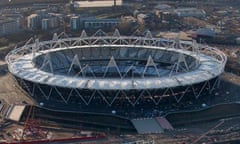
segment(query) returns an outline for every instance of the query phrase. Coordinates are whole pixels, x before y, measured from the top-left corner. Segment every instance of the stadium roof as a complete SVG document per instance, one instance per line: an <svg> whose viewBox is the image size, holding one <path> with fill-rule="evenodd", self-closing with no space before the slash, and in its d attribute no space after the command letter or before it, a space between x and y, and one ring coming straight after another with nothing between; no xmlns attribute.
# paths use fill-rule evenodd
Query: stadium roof
<svg viewBox="0 0 240 144"><path fill-rule="evenodd" d="M129 78L120 79L114 78L105 78L83 77L74 77L54 74L49 72L45 72L35 67L33 63L32 64L32 59L33 55L29 54L19 58L17 61L10 65L11 69L10 69L13 74L26 80L31 81L38 83L57 86L62 87L76 88L89 89L115 90L138 89L152 89L161 88L182 86L186 85L190 85L208 80L214 78L223 72L223 68L222 64L214 58L208 55L200 54L197 56L189 51L184 51L184 53L189 53L187 54L199 58L200 65L198 69L185 73L176 74L170 77L166 76L157 78L156 77L152 78L133 78L135 79ZM45 50L44 53L47 53L51 51L57 51L58 49ZM176 52L183 52L183 50L179 49L170 49ZM154 48L162 48L164 47L145 46L141 47ZM65 47L60 49L70 49ZM40 56L40 53L35 54ZM91 47L95 47L92 44ZM74 48L80 48L79 46ZM41 54L44 52L42 50Z"/></svg>

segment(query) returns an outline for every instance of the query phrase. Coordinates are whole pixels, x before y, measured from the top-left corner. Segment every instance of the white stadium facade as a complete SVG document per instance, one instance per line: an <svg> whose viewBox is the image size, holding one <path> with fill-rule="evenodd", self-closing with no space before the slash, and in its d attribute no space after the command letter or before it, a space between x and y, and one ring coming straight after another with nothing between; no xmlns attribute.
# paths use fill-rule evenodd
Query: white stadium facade
<svg viewBox="0 0 240 144"><path fill-rule="evenodd" d="M40 42L38 39L30 39L24 46L16 48L7 55L6 59L10 73L14 76L20 86L27 92L29 96L36 100L37 104L42 107L59 111L64 111L105 114L116 114L127 117L132 117L139 112L157 110L163 110L166 105L173 103L180 103L185 100L198 99L207 95L215 90L219 81L219 76L223 73L227 58L225 54L216 48L205 45L198 44L193 41L170 40L158 38L153 38L149 30L144 37L130 36L121 36L117 29L111 36L100 30L98 30L94 35L88 36L84 30L79 37L70 37L64 33L58 35L54 35L52 40Z"/></svg>

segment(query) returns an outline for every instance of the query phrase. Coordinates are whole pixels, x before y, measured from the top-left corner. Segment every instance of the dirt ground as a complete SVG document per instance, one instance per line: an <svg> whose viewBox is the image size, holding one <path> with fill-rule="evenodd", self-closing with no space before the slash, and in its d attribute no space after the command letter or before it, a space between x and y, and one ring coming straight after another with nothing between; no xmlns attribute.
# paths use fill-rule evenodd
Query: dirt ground
<svg viewBox="0 0 240 144"><path fill-rule="evenodd" d="M4 61L0 61L0 99L4 99L6 102L10 104L21 103L24 101L30 104L33 104L33 101L22 92L17 86L15 82L13 77L11 76L7 70L7 66L5 62Z"/></svg>

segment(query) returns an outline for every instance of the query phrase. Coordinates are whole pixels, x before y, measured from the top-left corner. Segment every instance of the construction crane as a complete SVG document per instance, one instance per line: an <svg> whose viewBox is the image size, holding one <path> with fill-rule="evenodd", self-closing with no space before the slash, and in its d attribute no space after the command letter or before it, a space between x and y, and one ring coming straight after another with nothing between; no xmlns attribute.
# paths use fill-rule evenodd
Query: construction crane
<svg viewBox="0 0 240 144"><path fill-rule="evenodd" d="M46 137L46 135L40 132L42 132L42 131L40 127L40 123L34 119L34 106L30 105L28 110L26 118L24 122L24 124L23 131L21 136L20 143L24 143L27 139L28 142L27 136L29 136L29 135L33 137Z"/></svg>

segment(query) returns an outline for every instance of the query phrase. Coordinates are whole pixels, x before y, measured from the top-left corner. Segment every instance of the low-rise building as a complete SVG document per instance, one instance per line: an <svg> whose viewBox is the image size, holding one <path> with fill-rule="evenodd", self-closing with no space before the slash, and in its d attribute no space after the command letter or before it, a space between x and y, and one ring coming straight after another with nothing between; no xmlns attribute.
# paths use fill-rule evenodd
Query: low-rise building
<svg viewBox="0 0 240 144"><path fill-rule="evenodd" d="M123 2L121 1L123 0L104 0L92 1L88 0L90 1L74 1L73 4L75 8L90 8L105 7L120 6L121 6Z"/></svg>
<svg viewBox="0 0 240 144"><path fill-rule="evenodd" d="M20 25L19 21L15 20L16 19L2 18L4 19L0 19L0 35L12 34L20 31Z"/></svg>
<svg viewBox="0 0 240 144"><path fill-rule="evenodd" d="M80 17L78 16L72 16L70 19L70 26L71 30L79 30L80 28Z"/></svg>
<svg viewBox="0 0 240 144"><path fill-rule="evenodd" d="M51 18L46 18L42 19L41 24L42 31L43 30L47 30L58 27L60 23L59 20L59 18L57 17L49 17Z"/></svg>
<svg viewBox="0 0 240 144"><path fill-rule="evenodd" d="M84 20L84 28L89 29L97 29L104 28L102 29L107 28L111 28L118 25L120 22L120 20L118 19L86 19L88 20Z"/></svg>
<svg viewBox="0 0 240 144"><path fill-rule="evenodd" d="M35 30L40 28L41 24L41 16L37 14L31 14L31 15L27 17L27 28L31 30Z"/></svg>
<svg viewBox="0 0 240 144"><path fill-rule="evenodd" d="M206 12L202 9L192 8L177 8L179 9L175 9L174 12L177 16L182 17L204 17L206 16Z"/></svg>
<svg viewBox="0 0 240 144"><path fill-rule="evenodd" d="M59 14L52 13L48 13L44 12L45 13L31 14L31 15L27 17L27 26L29 30L47 30L49 29L58 27L60 24L60 19L61 15Z"/></svg>
<svg viewBox="0 0 240 144"><path fill-rule="evenodd" d="M73 16L71 17L70 18L70 26L71 30L76 31L74 30L87 29L109 29L114 27L118 25L119 25L120 21L120 19L100 19L93 17L85 17L77 16Z"/></svg>
<svg viewBox="0 0 240 144"><path fill-rule="evenodd" d="M173 7L167 4L159 4L155 6L154 7L155 10L163 11L168 10L172 8Z"/></svg>
<svg viewBox="0 0 240 144"><path fill-rule="evenodd" d="M137 19L138 23L142 24L146 24L150 23L151 19L151 16L149 14L145 14L141 13L137 15Z"/></svg>

